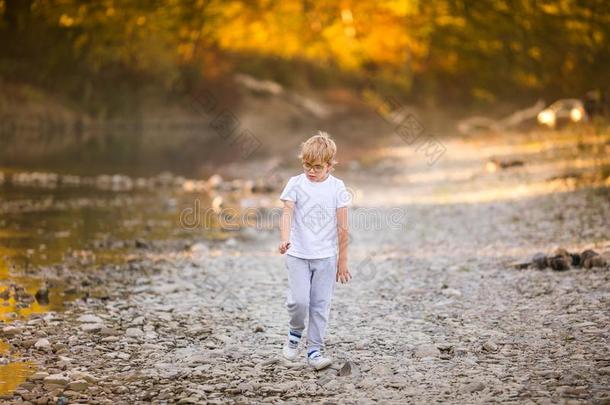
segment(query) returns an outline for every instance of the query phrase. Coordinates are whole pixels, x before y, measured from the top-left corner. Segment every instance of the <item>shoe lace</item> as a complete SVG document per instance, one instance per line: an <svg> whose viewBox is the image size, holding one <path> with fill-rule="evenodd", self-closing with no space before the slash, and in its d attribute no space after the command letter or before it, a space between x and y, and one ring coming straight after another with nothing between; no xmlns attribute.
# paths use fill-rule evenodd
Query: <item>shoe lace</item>
<svg viewBox="0 0 610 405"><path fill-rule="evenodd" d="M298 347L298 343L300 342L293 340L289 339L288 342L288 346L292 349L296 349Z"/></svg>

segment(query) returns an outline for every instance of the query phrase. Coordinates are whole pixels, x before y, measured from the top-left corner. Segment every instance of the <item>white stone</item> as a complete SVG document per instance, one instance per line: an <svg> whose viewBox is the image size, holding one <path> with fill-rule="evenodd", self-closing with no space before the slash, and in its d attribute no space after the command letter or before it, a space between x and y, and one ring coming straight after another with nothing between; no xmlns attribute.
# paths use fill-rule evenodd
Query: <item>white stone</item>
<svg viewBox="0 0 610 405"><path fill-rule="evenodd" d="M46 350L51 349L51 345L48 339L44 338L40 338L35 344L35 348L40 349Z"/></svg>
<svg viewBox="0 0 610 405"><path fill-rule="evenodd" d="M77 392L84 391L88 386L88 382L85 380L77 380L70 383L69 383L67 388L70 390L77 391Z"/></svg>
<svg viewBox="0 0 610 405"><path fill-rule="evenodd" d="M101 330L104 325L100 324L90 323L86 323L82 325L81 326L81 330L88 332L96 332Z"/></svg>
<svg viewBox="0 0 610 405"><path fill-rule="evenodd" d="M143 332L141 329L137 328L127 328L125 335L129 337L139 337L143 336Z"/></svg>
<svg viewBox="0 0 610 405"><path fill-rule="evenodd" d="M62 374L51 374L44 378L44 384L48 384L63 385L63 386L67 385L70 381L70 379Z"/></svg>
<svg viewBox="0 0 610 405"><path fill-rule="evenodd" d="M95 315L90 314L86 314L81 316L77 319L79 322L86 323L103 323L103 320L99 317Z"/></svg>

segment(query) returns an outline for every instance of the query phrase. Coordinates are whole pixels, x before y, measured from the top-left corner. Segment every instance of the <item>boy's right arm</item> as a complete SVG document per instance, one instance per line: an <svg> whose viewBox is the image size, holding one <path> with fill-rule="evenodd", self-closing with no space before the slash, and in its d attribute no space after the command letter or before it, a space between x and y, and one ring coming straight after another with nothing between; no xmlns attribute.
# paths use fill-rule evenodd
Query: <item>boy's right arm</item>
<svg viewBox="0 0 610 405"><path fill-rule="evenodd" d="M281 241L279 247L279 252L282 254L286 253L290 246L290 233L294 208L294 201L284 200L284 205L280 222L280 237Z"/></svg>

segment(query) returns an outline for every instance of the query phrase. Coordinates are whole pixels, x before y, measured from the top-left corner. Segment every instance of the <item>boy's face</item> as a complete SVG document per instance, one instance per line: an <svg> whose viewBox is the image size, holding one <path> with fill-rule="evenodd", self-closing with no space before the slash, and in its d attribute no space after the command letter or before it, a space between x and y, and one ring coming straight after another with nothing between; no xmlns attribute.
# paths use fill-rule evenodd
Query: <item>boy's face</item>
<svg viewBox="0 0 610 405"><path fill-rule="evenodd" d="M319 182L325 180L332 166L328 163L316 162L307 162L303 161L303 166L305 173L307 177L310 181Z"/></svg>

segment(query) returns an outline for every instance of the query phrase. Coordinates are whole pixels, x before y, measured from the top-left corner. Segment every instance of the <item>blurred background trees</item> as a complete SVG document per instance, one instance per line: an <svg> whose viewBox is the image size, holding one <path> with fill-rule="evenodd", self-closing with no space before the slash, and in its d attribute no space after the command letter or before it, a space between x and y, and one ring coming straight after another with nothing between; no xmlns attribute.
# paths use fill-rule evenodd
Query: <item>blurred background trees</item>
<svg viewBox="0 0 610 405"><path fill-rule="evenodd" d="M374 81L378 89L405 100L432 107L441 107L455 104L484 107L501 101L528 102L542 96L549 99L582 94L594 88L607 87L610 79L606 68L610 65L610 4L603 0L498 0L468 1L462 0L406 1L390 0L368 1L255 0L251 1L175 0L160 1L2 0L0 4L0 77L4 83L24 83L54 94L84 112L101 117L137 113L144 100L165 101L188 94L207 83L221 83L234 73L247 73L262 79L271 79L292 88L324 88L338 85L361 91L369 80Z"/></svg>

